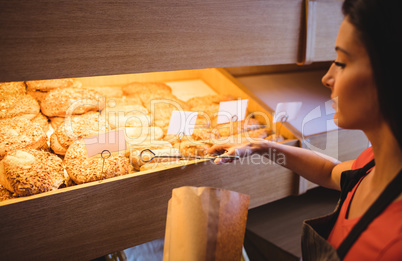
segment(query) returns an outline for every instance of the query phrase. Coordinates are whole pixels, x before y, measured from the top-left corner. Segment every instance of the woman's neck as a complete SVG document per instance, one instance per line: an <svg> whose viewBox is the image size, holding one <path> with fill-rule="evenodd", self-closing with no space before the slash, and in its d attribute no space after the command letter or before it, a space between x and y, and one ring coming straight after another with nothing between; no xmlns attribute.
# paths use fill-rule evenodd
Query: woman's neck
<svg viewBox="0 0 402 261"><path fill-rule="evenodd" d="M399 145L388 124L384 123L376 127L376 129L372 131L365 131L366 134L372 145L376 165L375 168L374 176L372 177L372 181L377 183L378 186L386 186L398 173L402 167L402 151Z"/></svg>

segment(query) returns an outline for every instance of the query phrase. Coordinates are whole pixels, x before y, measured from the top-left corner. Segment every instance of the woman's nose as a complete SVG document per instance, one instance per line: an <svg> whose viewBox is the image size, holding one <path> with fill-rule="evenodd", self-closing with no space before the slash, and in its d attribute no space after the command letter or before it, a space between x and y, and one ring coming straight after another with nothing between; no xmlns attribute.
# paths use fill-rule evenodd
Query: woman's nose
<svg viewBox="0 0 402 261"><path fill-rule="evenodd" d="M331 73L332 69L332 65L327 72L322 78L322 84L327 87L331 89L332 89L335 81L333 74Z"/></svg>

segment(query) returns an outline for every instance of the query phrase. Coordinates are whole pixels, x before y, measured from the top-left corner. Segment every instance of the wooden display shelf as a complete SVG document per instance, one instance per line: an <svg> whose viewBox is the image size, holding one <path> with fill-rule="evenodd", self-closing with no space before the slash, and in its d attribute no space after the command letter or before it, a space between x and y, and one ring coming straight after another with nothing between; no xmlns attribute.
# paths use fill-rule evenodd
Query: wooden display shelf
<svg viewBox="0 0 402 261"><path fill-rule="evenodd" d="M263 158L254 157L230 164L216 165L209 161L202 161L181 167L174 167L156 171L145 171L61 189L32 196L8 200L0 203L0 260L63 260L68 259L87 260L163 237L168 203L173 188L184 186L207 186L223 188L250 195L250 209L287 196L297 194L299 179L294 173ZM80 78L84 85L115 85L137 81L160 81L201 80L218 93L231 95L249 100L248 108L250 112L261 112L269 115L265 109L236 84L235 79L223 69L202 69L202 70L150 73L89 78ZM292 146L298 146L299 142L291 132L284 128L281 134L289 140L285 143Z"/></svg>

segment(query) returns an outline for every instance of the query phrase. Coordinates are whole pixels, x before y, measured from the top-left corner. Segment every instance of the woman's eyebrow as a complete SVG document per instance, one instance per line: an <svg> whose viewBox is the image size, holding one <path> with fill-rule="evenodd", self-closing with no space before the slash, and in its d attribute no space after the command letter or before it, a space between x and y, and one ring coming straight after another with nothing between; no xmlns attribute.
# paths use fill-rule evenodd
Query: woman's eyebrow
<svg viewBox="0 0 402 261"><path fill-rule="evenodd" d="M350 56L350 53L344 49L338 46L336 46L335 49L335 51L340 51L347 55L348 56Z"/></svg>

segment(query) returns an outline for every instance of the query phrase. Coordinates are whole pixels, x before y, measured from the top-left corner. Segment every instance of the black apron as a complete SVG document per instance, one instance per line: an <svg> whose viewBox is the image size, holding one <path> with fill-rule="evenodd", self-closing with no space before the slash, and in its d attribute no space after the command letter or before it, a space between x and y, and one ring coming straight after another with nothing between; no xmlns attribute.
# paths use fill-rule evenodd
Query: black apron
<svg viewBox="0 0 402 261"><path fill-rule="evenodd" d="M326 216L303 221L302 242L302 253L303 261L316 260L342 260L345 256L351 247L361 234L375 218L381 214L385 208L397 198L402 191L402 169L386 188L353 228L345 239L341 244L338 249L334 249L327 239L336 221L343 203L346 198L349 191L351 191L358 182L374 165L374 160L373 160L361 169L346 171L341 174L341 194L340 199L333 213Z"/></svg>

